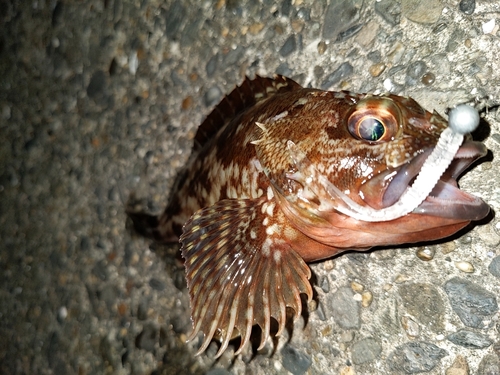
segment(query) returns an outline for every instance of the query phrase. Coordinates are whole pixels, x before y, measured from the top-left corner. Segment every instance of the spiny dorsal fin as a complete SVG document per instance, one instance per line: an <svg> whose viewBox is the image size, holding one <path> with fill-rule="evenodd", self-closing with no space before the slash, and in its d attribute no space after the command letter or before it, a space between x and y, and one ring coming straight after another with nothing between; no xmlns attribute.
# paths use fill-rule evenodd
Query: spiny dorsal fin
<svg viewBox="0 0 500 375"><path fill-rule="evenodd" d="M255 79L251 79L246 77L241 86L237 86L232 92L224 97L199 127L195 137L194 151L204 145L219 129L236 116L260 101L278 93L292 91L302 88L299 84L292 80L284 76L276 75L272 78L261 77L257 75Z"/></svg>
<svg viewBox="0 0 500 375"><path fill-rule="evenodd" d="M220 356L227 347L229 341L237 332L241 337L241 344L236 354L248 343L253 325L258 324L263 331L259 349L263 347L270 333L270 317L275 318L279 326L277 336L284 330L286 315L286 307L291 307L295 312L295 318L299 317L302 308L300 294L306 294L310 301L312 297L312 289L308 280L311 275L310 269L299 255L280 237L272 234L270 217L265 215L267 196L256 199L228 199L220 201L212 206L197 211L186 224L180 240L182 244L181 252L185 259L186 277L190 295L193 326L193 330L188 339L192 340L200 330L204 333L204 340L197 354L205 350L216 333L220 333L222 344L216 356ZM276 221L274 225L283 228L288 224Z"/></svg>

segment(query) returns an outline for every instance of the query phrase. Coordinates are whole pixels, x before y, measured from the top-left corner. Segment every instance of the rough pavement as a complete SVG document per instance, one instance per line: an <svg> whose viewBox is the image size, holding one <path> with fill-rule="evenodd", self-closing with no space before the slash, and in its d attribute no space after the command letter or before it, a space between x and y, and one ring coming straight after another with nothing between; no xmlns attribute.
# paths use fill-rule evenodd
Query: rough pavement
<svg viewBox="0 0 500 375"><path fill-rule="evenodd" d="M477 135L491 151L489 157L461 178L461 187L484 198L497 212L500 208L500 114L494 106L500 103L500 9L497 1L437 0L351 0L345 1L279 0L162 1L158 0L14 1L0 3L0 373L5 374L246 374L414 374L500 374L500 330L498 303L500 292L500 221L493 216L483 225L441 243L347 254L312 265L317 296L301 320L256 355L249 349L234 359L231 348L216 362L212 358L218 346L214 343L203 356L193 357L198 342L183 344L190 327L188 299L176 246L161 247L128 232L123 208L130 194L143 199L152 212L161 210L176 172L188 157L197 126L219 100L246 76L284 74L304 85L326 89L397 93L414 97L427 109L440 111L463 101L476 101L480 107L489 106Z"/></svg>

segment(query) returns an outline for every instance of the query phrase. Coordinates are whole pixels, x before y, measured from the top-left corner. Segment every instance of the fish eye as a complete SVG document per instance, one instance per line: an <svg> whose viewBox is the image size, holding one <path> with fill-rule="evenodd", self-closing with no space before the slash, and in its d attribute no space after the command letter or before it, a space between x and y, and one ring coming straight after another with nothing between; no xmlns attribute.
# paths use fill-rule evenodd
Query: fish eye
<svg viewBox="0 0 500 375"><path fill-rule="evenodd" d="M380 119L370 116L368 116L363 118L359 121L356 126L357 130L356 132L359 138L369 141L377 141L381 139L385 134L387 130L385 125Z"/></svg>
<svg viewBox="0 0 500 375"><path fill-rule="evenodd" d="M388 98L380 97L369 97L359 101L348 117L348 129L352 136L359 140L374 144L394 140L398 135L401 125L401 114L395 103Z"/></svg>

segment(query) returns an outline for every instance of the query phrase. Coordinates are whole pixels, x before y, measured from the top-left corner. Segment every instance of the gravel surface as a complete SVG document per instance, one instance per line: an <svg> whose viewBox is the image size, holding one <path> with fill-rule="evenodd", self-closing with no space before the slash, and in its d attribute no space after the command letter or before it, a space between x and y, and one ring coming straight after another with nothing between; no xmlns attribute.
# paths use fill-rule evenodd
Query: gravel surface
<svg viewBox="0 0 500 375"><path fill-rule="evenodd" d="M218 360L213 359L218 344L212 343L204 355L194 357L198 342L183 343L190 330L189 303L177 246L157 246L126 229L124 206L132 195L150 212L161 211L176 172L188 158L197 126L221 98L246 76L284 74L304 85L326 89L411 95L427 109L440 111L461 102L475 102L481 109L489 105L477 135L492 152L461 179L461 187L485 199L496 212L500 209L500 112L494 107L500 103L500 7L497 0L380 0L282 0L278 2L267 0L146 0L6 1L0 2L0 267L0 374L374 374L500 374L500 331L498 299L500 292L500 221L492 215L480 225L451 239L434 244L347 254L312 265L316 295L303 317L279 339L270 340L262 351L254 354L250 347L234 359L234 345Z"/></svg>

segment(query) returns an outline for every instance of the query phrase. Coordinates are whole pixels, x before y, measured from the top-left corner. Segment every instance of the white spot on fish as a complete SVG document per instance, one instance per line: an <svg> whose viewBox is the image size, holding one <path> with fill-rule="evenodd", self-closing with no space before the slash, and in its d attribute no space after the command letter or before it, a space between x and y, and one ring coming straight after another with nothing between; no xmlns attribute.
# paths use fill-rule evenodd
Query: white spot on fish
<svg viewBox="0 0 500 375"><path fill-rule="evenodd" d="M279 83L275 85L277 90L281 89L283 87L287 87L288 85L288 83Z"/></svg>
<svg viewBox="0 0 500 375"><path fill-rule="evenodd" d="M281 233L279 226L276 224L274 224L266 228L266 234L270 236L276 234L280 235L280 231Z"/></svg>
<svg viewBox="0 0 500 375"><path fill-rule="evenodd" d="M272 186L268 186L267 191L267 196L268 200L270 200L274 198L274 193L271 187Z"/></svg>
<svg viewBox="0 0 500 375"><path fill-rule="evenodd" d="M308 98L307 97L303 97L299 99L294 103L294 106L299 106L304 105L308 102Z"/></svg>
<svg viewBox="0 0 500 375"><path fill-rule="evenodd" d="M257 237L257 235L254 229L251 229L250 234L251 239L255 240Z"/></svg>
<svg viewBox="0 0 500 375"><path fill-rule="evenodd" d="M263 170L263 169L259 160L255 158L253 158L250 162L251 166L252 164L258 172L262 172Z"/></svg>
<svg viewBox="0 0 500 375"><path fill-rule="evenodd" d="M262 254L267 257L269 256L271 252L270 253L272 241L268 238L267 237L262 246Z"/></svg>
<svg viewBox="0 0 500 375"><path fill-rule="evenodd" d="M288 115L288 111L285 111L275 116L270 119L270 122L274 122L279 120L287 116Z"/></svg>
<svg viewBox="0 0 500 375"><path fill-rule="evenodd" d="M268 216L272 217L274 213L275 202L271 202L267 205L266 210L266 212Z"/></svg>

